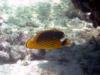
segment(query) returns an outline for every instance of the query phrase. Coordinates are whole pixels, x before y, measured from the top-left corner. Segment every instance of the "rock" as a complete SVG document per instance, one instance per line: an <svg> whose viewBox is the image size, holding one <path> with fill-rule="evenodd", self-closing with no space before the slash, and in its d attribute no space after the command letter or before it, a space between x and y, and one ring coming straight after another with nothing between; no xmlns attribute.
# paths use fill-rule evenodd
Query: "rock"
<svg viewBox="0 0 100 75"><path fill-rule="evenodd" d="M8 53L3 51L0 51L0 63L4 63L9 61L10 57Z"/></svg>
<svg viewBox="0 0 100 75"><path fill-rule="evenodd" d="M48 52L46 53L45 58L45 59L50 60L57 61L55 60L60 61L69 61L73 60L73 54L71 48L72 47L61 47L63 48L52 50L54 51Z"/></svg>
<svg viewBox="0 0 100 75"><path fill-rule="evenodd" d="M5 41L4 41L0 43L0 51L2 51L2 50L9 53L11 47L9 43Z"/></svg>
<svg viewBox="0 0 100 75"><path fill-rule="evenodd" d="M82 47L84 48L80 50L82 50L79 54L81 55L77 57L81 57L79 59L81 60L79 60L81 67L82 67L84 72L88 75L100 75L100 60L99 62L100 54L100 39L98 39L92 38L92 39ZM98 67L97 68L97 66L98 66Z"/></svg>
<svg viewBox="0 0 100 75"><path fill-rule="evenodd" d="M15 44L21 45L25 44L26 39L28 39L28 34L26 34L22 32L15 32L11 34L7 40L11 45L17 45Z"/></svg>
<svg viewBox="0 0 100 75"><path fill-rule="evenodd" d="M12 48L10 52L10 56L12 61L16 61L20 59L24 59L27 54L27 49L23 46L16 46L12 47Z"/></svg>

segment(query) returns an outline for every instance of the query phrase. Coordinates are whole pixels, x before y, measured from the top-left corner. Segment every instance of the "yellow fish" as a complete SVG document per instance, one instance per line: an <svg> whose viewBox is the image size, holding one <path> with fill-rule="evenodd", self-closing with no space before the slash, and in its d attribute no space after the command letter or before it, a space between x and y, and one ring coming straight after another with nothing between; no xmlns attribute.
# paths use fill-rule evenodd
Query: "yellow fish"
<svg viewBox="0 0 100 75"><path fill-rule="evenodd" d="M26 47L31 49L55 49L55 48L61 48L62 46L67 46L72 44L72 41L67 39L63 39L64 38L64 33L61 31L60 30L56 30L56 29L55 30L53 29L52 30L45 30L45 31L38 32L36 36L34 36L28 40L26 43ZM63 39L63 40L62 40Z"/></svg>

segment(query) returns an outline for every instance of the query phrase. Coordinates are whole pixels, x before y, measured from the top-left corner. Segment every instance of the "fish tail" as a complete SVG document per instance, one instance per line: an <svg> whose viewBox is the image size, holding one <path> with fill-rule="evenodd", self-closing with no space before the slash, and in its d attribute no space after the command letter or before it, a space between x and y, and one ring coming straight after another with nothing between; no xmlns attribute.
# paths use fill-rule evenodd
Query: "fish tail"
<svg viewBox="0 0 100 75"><path fill-rule="evenodd" d="M68 46L72 45L72 41L68 39L64 39L62 42L62 46Z"/></svg>

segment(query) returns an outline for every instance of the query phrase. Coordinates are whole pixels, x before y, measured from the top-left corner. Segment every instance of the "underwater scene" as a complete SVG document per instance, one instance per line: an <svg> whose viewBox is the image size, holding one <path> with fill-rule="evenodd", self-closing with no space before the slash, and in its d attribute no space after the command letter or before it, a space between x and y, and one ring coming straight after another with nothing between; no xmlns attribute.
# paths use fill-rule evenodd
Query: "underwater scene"
<svg viewBox="0 0 100 75"><path fill-rule="evenodd" d="M100 75L100 24L100 12L99 1L95 0L0 0L0 75Z"/></svg>

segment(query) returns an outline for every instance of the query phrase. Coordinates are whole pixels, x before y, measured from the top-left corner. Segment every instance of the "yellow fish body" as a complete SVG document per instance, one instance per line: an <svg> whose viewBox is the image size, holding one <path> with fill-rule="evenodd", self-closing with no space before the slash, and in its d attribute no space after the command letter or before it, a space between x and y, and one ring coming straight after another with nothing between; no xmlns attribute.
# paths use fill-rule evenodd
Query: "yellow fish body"
<svg viewBox="0 0 100 75"><path fill-rule="evenodd" d="M39 43L33 38L34 39L29 39L26 43L26 47L31 49L35 48L33 49L48 49L61 48L61 44L60 40L52 40L51 42L51 40L40 42Z"/></svg>

